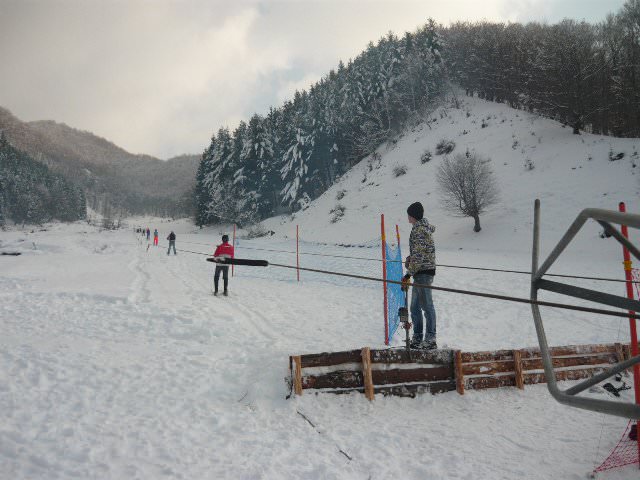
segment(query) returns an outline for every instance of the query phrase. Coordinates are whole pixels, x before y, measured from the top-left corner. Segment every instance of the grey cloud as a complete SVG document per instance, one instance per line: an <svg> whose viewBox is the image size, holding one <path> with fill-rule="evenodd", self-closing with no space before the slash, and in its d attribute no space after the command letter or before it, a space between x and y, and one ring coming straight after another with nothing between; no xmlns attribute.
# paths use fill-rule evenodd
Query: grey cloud
<svg viewBox="0 0 640 480"><path fill-rule="evenodd" d="M297 89L304 88L337 65L339 59L347 60L391 29L399 34L414 29L431 17L443 23L458 19L513 19L531 12L540 6L536 0L519 0L515 5L509 0L469 0L369 1L345 0L272 2L268 1L95 1L91 0L31 1L0 0L0 53L2 72L0 79L0 103L24 120L53 119L100 135L135 153L150 153L164 158L186 152L202 152L214 130L225 125L232 127L255 111L265 114L270 104L278 104Z"/></svg>

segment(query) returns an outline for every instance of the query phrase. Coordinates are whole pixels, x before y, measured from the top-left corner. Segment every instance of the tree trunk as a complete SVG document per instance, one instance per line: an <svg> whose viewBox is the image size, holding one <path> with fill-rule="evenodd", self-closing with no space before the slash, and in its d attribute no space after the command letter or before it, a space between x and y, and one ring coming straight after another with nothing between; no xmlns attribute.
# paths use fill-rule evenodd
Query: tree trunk
<svg viewBox="0 0 640 480"><path fill-rule="evenodd" d="M473 216L475 223L474 228L474 232L478 232L482 230L481 229L479 215L474 215L476 216Z"/></svg>
<svg viewBox="0 0 640 480"><path fill-rule="evenodd" d="M573 130L573 134L580 135L580 130L584 129L584 125L581 118L576 115L575 114L572 124Z"/></svg>

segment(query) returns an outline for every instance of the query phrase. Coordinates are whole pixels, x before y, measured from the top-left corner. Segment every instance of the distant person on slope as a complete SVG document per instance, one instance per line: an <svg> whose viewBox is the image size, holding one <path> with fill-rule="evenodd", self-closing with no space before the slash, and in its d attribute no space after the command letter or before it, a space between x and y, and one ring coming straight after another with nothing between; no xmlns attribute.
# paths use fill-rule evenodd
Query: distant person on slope
<svg viewBox="0 0 640 480"><path fill-rule="evenodd" d="M213 256L218 259L230 258L234 258L234 247L229 242L229 236L225 234L221 237L223 243L217 246ZM218 288L220 273L222 272L223 276L224 288L223 295L228 296L228 275L229 265L216 265L214 277L214 295L218 295Z"/></svg>
<svg viewBox="0 0 640 480"><path fill-rule="evenodd" d="M146 236L148 242L150 239L150 230L148 227L146 230Z"/></svg>
<svg viewBox="0 0 640 480"><path fill-rule="evenodd" d="M410 253L405 262L407 273L403 278L403 290L408 291L408 283L412 276L414 285L412 290L410 311L414 330L410 347L415 348L436 349L436 314L433 302L431 289L417 286L418 285L432 285L436 270L435 247L432 235L436 228L423 217L424 211L422 204L417 202L410 205L407 210L409 224L413 225L410 236ZM423 341L423 310L425 315L426 329Z"/></svg>
<svg viewBox="0 0 640 480"><path fill-rule="evenodd" d="M158 236L159 234L157 229L158 228L154 229L154 246L158 246Z"/></svg>
<svg viewBox="0 0 640 480"><path fill-rule="evenodd" d="M173 247L174 255L177 255L175 244L176 236L175 234L172 230L166 239L169 241L169 246L167 251L167 255L171 254L170 253L171 248Z"/></svg>

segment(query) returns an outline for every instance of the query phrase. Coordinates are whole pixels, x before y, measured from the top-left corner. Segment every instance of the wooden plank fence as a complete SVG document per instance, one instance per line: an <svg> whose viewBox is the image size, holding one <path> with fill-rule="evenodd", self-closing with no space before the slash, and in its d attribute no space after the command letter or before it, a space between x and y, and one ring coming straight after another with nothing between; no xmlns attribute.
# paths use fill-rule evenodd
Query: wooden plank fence
<svg viewBox="0 0 640 480"><path fill-rule="evenodd" d="M482 389L514 386L522 390L528 385L546 382L540 351L537 347L523 349L473 352L463 352L459 350L412 350L411 355L404 349L391 349L377 350L366 347L356 350L291 356L289 384L296 395L301 395L305 389L333 393L343 393L357 391L364 393L372 401L376 392L386 395L414 396L418 393L438 393L455 390L460 394L470 389ZM611 344L571 345L550 348L557 380L575 380L590 377L612 364L630 358L630 344Z"/></svg>

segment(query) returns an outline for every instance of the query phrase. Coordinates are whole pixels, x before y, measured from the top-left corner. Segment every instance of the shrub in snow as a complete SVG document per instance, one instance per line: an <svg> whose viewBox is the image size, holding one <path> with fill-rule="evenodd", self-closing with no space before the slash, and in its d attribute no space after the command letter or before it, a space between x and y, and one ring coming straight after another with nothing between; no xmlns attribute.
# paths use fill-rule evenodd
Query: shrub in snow
<svg viewBox="0 0 640 480"><path fill-rule="evenodd" d="M524 168L529 171L534 169L535 167L533 162L531 158L526 158L524 164Z"/></svg>
<svg viewBox="0 0 640 480"><path fill-rule="evenodd" d="M442 155L451 153L454 149L455 148L455 144L456 143L451 140L445 139L441 139L436 146L436 154L438 155Z"/></svg>
<svg viewBox="0 0 640 480"><path fill-rule="evenodd" d="M394 177L398 177L406 174L407 172L407 167L403 165L401 166L397 166L393 168L393 173Z"/></svg>
<svg viewBox="0 0 640 480"><path fill-rule="evenodd" d="M311 204L311 199L307 193L305 192L303 195L297 202L297 203L302 211L306 210Z"/></svg>
<svg viewBox="0 0 640 480"><path fill-rule="evenodd" d="M610 161L616 161L621 159L624 158L625 154L624 152L615 152L611 149L609 150L609 154L608 156Z"/></svg>
<svg viewBox="0 0 640 480"><path fill-rule="evenodd" d="M341 220L344 215L344 213L346 209L344 206L340 204L336 204L336 206L329 213L333 215L331 219L331 223L336 223Z"/></svg>
<svg viewBox="0 0 640 480"><path fill-rule="evenodd" d="M425 150L421 156L421 158L420 159L422 164L428 163L432 158L432 154L430 150Z"/></svg>
<svg viewBox="0 0 640 480"><path fill-rule="evenodd" d="M482 121L481 128L485 128L488 127L488 123L483 119Z"/></svg>
<svg viewBox="0 0 640 480"><path fill-rule="evenodd" d="M270 233L269 232L262 224L256 224L249 227L247 234L247 238L250 239L258 238L266 236Z"/></svg>
<svg viewBox="0 0 640 480"><path fill-rule="evenodd" d="M338 200L338 201L344 198L347 192L345 191L347 190L339 190L336 196L336 200Z"/></svg>
<svg viewBox="0 0 640 480"><path fill-rule="evenodd" d="M371 155L368 162L368 167L369 171L380 168L381 164L381 155L377 152L375 152L371 154Z"/></svg>

